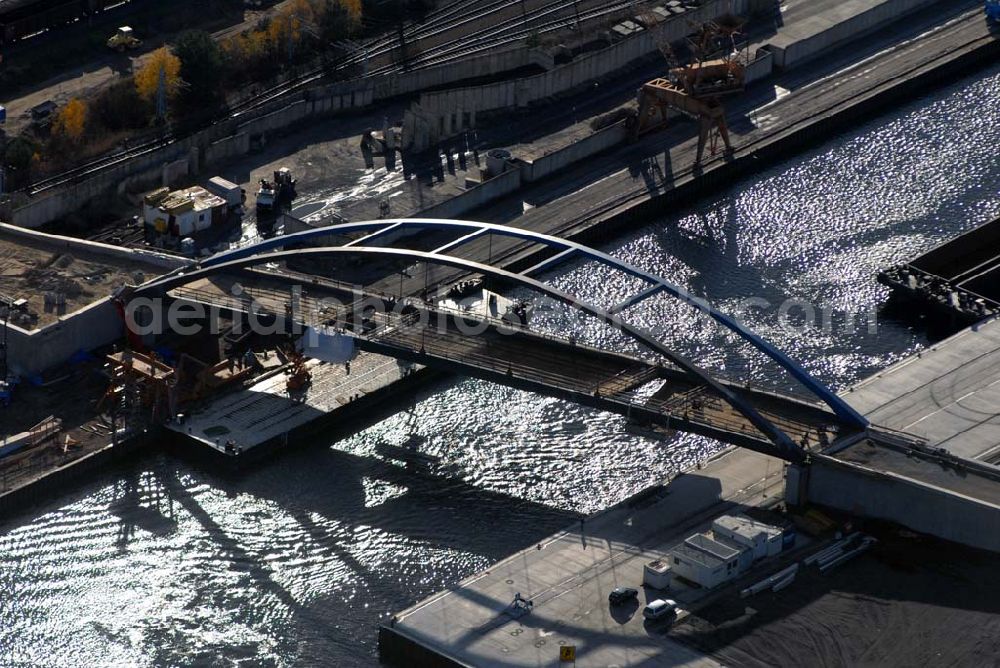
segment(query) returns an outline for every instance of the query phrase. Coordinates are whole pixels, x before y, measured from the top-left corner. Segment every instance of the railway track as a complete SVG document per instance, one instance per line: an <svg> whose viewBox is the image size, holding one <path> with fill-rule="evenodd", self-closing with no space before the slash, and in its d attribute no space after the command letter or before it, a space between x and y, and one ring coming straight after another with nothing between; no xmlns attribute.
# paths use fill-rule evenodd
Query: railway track
<svg viewBox="0 0 1000 668"><path fill-rule="evenodd" d="M102 156L55 175L36 181L25 189L29 195L39 194L65 185L73 184L109 168L169 146L187 134L205 129L213 124L242 118L325 77L342 76L367 60L390 54L399 46L397 37L382 37L368 43L340 60L332 70L321 67L313 69L291 80L265 90L250 98L231 105L225 116L187 131L183 134L167 130L162 136L144 141L114 154ZM493 26L445 42L422 53L405 66L419 68L444 65L490 50L518 42L533 34L543 35L569 27L577 22L577 13L571 10L568 16L552 18L556 14L570 10L564 0L553 0L513 18L504 20ZM407 40L413 41L455 30L472 21L478 21L500 12L520 6L521 0L480 0L476 2L454 4L429 17L426 22L403 29ZM633 5L632 0L614 0L594 8L580 10L579 15L581 22L617 13ZM401 71L404 67L394 62L369 70L371 76Z"/></svg>

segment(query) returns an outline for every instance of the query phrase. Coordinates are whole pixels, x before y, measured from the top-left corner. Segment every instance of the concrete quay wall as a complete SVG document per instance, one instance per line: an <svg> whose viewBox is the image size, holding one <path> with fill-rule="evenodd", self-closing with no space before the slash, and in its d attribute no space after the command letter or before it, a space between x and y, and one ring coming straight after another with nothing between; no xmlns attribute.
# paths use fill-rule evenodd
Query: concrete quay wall
<svg viewBox="0 0 1000 668"><path fill-rule="evenodd" d="M569 236L576 242L595 244L611 238L641 221L662 215L666 208L690 201L728 186L747 174L755 173L790 156L815 145L863 120L868 120L898 101L912 99L944 81L951 81L1000 56L1000 39L970 44L951 54L941 62L919 68L873 89L868 93L818 112L813 118L748 145L737 147L735 159L725 162L717 161L709 165L697 176L690 169L675 175L673 188L662 194L638 194L606 214L596 215L584 225L578 226Z"/></svg>
<svg viewBox="0 0 1000 668"><path fill-rule="evenodd" d="M116 445L109 444L102 448L42 474L26 484L0 495L0 516L20 511L25 508L44 503L65 494L70 485L80 479L84 474L105 469L110 463L121 461L149 447L159 430L154 430L148 433L131 438Z"/></svg>
<svg viewBox="0 0 1000 668"><path fill-rule="evenodd" d="M61 317L55 322L29 331L12 324L8 324L8 359L13 372L23 375L34 375L64 362L80 350L89 351L115 342L123 336L124 330L117 306L107 297ZM151 251L124 248L63 236L46 234L12 225L0 223L0 234L9 237L19 237L32 242L43 243L51 249L102 256L116 261L160 267L164 273L188 264L188 260Z"/></svg>
<svg viewBox="0 0 1000 668"><path fill-rule="evenodd" d="M8 325L8 360L12 371L18 375L33 376L57 365L64 363L79 351L90 351L120 340L124 335L124 326L116 306L110 298L104 298L72 313L62 317L57 321L31 331L24 330L12 324Z"/></svg>
<svg viewBox="0 0 1000 668"><path fill-rule="evenodd" d="M809 468L805 485L806 499L810 502L844 511L859 516L888 520L916 531L974 547L994 551L1000 551L1000 506L995 505L903 477L870 469L826 456L816 456Z"/></svg>
<svg viewBox="0 0 1000 668"><path fill-rule="evenodd" d="M611 46L578 58L567 64L553 68L548 72L531 77L481 86L426 93L420 96L419 104L422 109L434 112L445 112L457 109L472 110L483 112L509 108L522 108L547 98L561 95L604 77L656 52L663 41L674 42L682 39L692 30L689 22L703 23L731 11L738 13L745 12L747 4L745 0L711 0L698 8L689 10L676 18L663 22L651 30L643 30Z"/></svg>
<svg viewBox="0 0 1000 668"><path fill-rule="evenodd" d="M815 58L830 49L847 42L864 36L900 19L906 13L940 2L940 0L848 0L838 6L835 11L828 11L783 31L771 41L768 47L774 55L774 66L779 69L789 69Z"/></svg>

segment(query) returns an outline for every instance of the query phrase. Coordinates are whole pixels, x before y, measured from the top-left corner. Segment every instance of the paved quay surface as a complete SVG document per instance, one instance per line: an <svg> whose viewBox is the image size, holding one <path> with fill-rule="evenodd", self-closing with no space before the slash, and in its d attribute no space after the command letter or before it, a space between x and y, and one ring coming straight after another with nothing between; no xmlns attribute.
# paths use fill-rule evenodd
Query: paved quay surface
<svg viewBox="0 0 1000 668"><path fill-rule="evenodd" d="M719 664L667 638L660 627L645 625L640 606L662 595L654 590L641 591L643 565L664 555L668 549L719 515L740 506L756 506L781 493L783 462L746 450L732 449L702 467L674 477L659 497L643 507L620 506L597 515L499 563L398 615L393 630L459 661L476 666L557 666L560 645L575 645L578 667L655 665L714 666ZM641 588L639 606L611 611L606 594L618 585ZM520 617L510 614L510 606L516 594L533 601L533 611ZM685 596L670 594L684 607Z"/></svg>
<svg viewBox="0 0 1000 668"><path fill-rule="evenodd" d="M1000 455L1000 320L994 320L965 330L925 350L894 365L853 387L843 396L857 409L869 417L873 423L924 438L930 446L943 448L955 455L966 458L993 461Z"/></svg>

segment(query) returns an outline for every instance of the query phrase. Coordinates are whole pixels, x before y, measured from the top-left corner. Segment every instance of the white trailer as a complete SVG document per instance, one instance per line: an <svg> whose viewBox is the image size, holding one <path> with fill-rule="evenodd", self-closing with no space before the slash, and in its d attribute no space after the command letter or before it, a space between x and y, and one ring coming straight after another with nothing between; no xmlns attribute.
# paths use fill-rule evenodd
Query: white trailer
<svg viewBox="0 0 1000 668"><path fill-rule="evenodd" d="M239 186L219 176L216 176L209 179L206 189L224 200L228 209L231 211L243 205L245 197L244 192Z"/></svg>

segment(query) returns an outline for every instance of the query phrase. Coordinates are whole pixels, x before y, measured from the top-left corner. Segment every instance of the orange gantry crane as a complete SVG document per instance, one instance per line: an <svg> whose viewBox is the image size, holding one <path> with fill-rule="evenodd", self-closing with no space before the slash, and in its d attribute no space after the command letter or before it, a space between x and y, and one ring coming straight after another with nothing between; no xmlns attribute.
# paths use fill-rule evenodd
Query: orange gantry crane
<svg viewBox="0 0 1000 668"><path fill-rule="evenodd" d="M745 57L736 46L736 36L743 27L743 20L730 15L700 26L694 39L689 40L689 47L695 59L690 64L680 65L669 43L661 44L661 50L671 67L666 77L654 79L641 86L638 95L639 110L633 129L633 137L637 139L644 134L663 127L668 122L668 111L673 110L695 119L699 124L699 135L695 165L700 165L706 145L712 140L714 153L715 137L721 137L727 152L732 150L722 98L743 92L745 85Z"/></svg>

